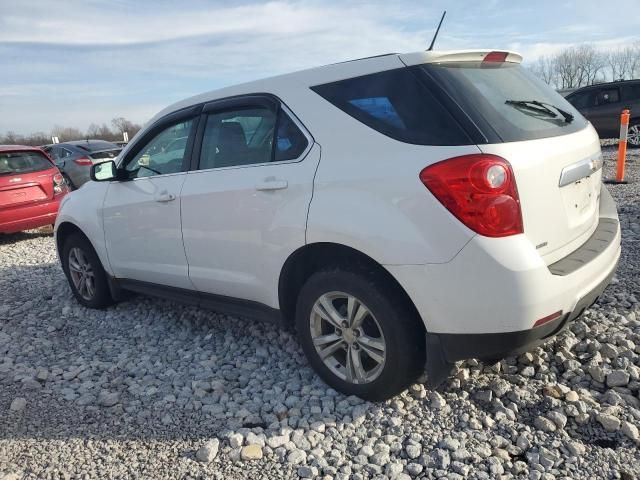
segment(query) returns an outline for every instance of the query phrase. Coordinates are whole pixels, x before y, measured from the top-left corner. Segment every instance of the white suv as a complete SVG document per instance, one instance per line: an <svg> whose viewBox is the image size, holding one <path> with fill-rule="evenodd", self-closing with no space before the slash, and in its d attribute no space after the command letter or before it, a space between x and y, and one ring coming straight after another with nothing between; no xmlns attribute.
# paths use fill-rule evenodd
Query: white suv
<svg viewBox="0 0 640 480"><path fill-rule="evenodd" d="M570 104L520 66L521 56L510 52L468 51L391 54L322 67L219 90L185 100L160 112L114 161L93 166L92 181L64 199L56 224L56 241L62 265L77 300L88 307L102 308L121 298L123 290L146 293L239 315L273 319L296 331L310 363L326 382L339 391L373 400L385 399L405 389L426 369L431 386L447 378L455 361L467 358L492 360L520 351L557 333L593 303L611 280L620 254L620 230L614 201L601 183L602 161L598 137L593 128Z"/></svg>

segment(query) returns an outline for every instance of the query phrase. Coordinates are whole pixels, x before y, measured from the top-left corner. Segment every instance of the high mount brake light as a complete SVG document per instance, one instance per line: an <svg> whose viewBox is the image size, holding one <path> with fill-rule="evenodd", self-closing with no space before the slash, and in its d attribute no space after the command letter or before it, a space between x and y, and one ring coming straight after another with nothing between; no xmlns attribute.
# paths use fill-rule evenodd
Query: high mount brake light
<svg viewBox="0 0 640 480"><path fill-rule="evenodd" d="M473 231L488 237L504 237L523 233L522 213L514 176L510 165L504 158L487 154L471 154L442 161L427 167L420 172L420 180L431 192L452 214Z"/></svg>
<svg viewBox="0 0 640 480"><path fill-rule="evenodd" d="M493 51L489 53L484 57L483 62L496 62L498 63L505 62L508 55L508 52Z"/></svg>
<svg viewBox="0 0 640 480"><path fill-rule="evenodd" d="M92 163L91 159L85 156L81 157L80 157L72 161L78 165L84 166L88 166L92 165Z"/></svg>

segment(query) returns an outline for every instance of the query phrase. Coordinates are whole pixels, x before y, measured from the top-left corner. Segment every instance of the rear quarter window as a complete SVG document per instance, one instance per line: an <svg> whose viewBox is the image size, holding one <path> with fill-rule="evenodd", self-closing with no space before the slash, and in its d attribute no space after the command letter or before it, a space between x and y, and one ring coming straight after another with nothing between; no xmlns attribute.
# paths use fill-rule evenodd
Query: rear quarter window
<svg viewBox="0 0 640 480"><path fill-rule="evenodd" d="M402 142L421 145L467 145L473 143L466 133L452 116L438 101L415 72L407 68L401 68L310 87L312 90L341 110L362 123L382 134Z"/></svg>

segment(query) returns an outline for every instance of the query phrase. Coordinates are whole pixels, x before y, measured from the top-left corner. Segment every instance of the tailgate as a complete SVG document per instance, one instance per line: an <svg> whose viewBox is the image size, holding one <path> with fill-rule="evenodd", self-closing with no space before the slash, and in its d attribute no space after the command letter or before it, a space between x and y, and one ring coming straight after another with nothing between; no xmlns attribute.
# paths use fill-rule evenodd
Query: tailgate
<svg viewBox="0 0 640 480"><path fill-rule="evenodd" d="M0 208L4 207L13 206L47 200L53 198L53 190L50 192L46 192L39 183L32 182L32 183L0 187Z"/></svg>
<svg viewBox="0 0 640 480"><path fill-rule="evenodd" d="M579 132L567 135L535 140L497 144L479 145L482 152L499 155L511 163L515 176L522 209L524 232L548 265L569 254L585 242L597 227L599 216L599 200L602 176L602 159L599 140L593 128L589 127Z"/></svg>

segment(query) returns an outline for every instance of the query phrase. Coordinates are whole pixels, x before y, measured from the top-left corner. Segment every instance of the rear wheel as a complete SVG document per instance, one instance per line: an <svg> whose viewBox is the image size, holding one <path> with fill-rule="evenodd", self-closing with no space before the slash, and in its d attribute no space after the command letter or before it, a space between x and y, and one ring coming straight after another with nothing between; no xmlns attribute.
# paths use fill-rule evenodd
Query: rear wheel
<svg viewBox="0 0 640 480"><path fill-rule="evenodd" d="M62 265L72 291L76 299L82 304L91 308L103 308L114 303L110 293L106 274L98 257L90 243L85 237L79 234L73 234L66 239L62 251Z"/></svg>
<svg viewBox="0 0 640 480"><path fill-rule="evenodd" d="M414 382L423 371L424 361L425 336L419 321L405 300L382 282L365 274L335 270L319 272L311 276L301 290L298 300L296 314L296 325L301 344L310 363L323 380L333 388L346 394L352 394L371 401L385 400L401 392Z"/></svg>
<svg viewBox="0 0 640 480"><path fill-rule="evenodd" d="M640 148L640 119L633 119L629 127L627 140L628 144L631 148Z"/></svg>

